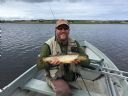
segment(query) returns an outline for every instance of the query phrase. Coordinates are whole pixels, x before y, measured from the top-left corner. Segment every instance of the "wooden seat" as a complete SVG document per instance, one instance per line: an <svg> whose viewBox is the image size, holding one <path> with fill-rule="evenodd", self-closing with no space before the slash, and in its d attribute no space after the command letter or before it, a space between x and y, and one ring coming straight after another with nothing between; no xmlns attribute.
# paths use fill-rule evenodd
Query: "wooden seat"
<svg viewBox="0 0 128 96"><path fill-rule="evenodd" d="M34 79L30 80L26 85L25 83L24 89L25 89L36 92L41 93L46 95L55 96L55 92L53 92L53 90L49 87L45 81ZM72 92L73 96L87 96L89 95L84 91L82 90L79 90L73 89ZM88 95L86 95L86 94L87 94Z"/></svg>

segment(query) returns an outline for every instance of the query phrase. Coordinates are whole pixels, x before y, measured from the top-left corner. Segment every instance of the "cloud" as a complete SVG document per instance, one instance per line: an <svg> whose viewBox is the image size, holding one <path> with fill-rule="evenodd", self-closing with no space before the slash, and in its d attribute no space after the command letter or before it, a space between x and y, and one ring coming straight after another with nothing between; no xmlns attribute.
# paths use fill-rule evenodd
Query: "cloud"
<svg viewBox="0 0 128 96"><path fill-rule="evenodd" d="M0 4L5 3L7 1L5 0L0 0Z"/></svg>
<svg viewBox="0 0 128 96"><path fill-rule="evenodd" d="M60 18L71 19L79 19L83 20L88 19L94 19L99 20L104 19L102 20L115 19L128 19L128 6L127 8L128 3L127 0L107 0L103 2L102 0L1 0L0 2L4 2L2 3L0 3L0 18L8 18L27 19L56 19ZM51 2L46 2L46 1L50 1Z"/></svg>
<svg viewBox="0 0 128 96"><path fill-rule="evenodd" d="M11 0L12 2L14 1L17 2L21 1L26 2L32 3L43 2L50 2L54 0ZM4 0L0 0L0 3L4 3L10 1L10 0Z"/></svg>
<svg viewBox="0 0 128 96"><path fill-rule="evenodd" d="M33 3L42 2L50 2L54 0L19 0L21 1Z"/></svg>
<svg viewBox="0 0 128 96"><path fill-rule="evenodd" d="M11 0L12 1L16 1L14 2L20 1L32 3L45 2L76 2L87 1L89 0ZM0 2L3 2L10 1L10 0L0 0Z"/></svg>

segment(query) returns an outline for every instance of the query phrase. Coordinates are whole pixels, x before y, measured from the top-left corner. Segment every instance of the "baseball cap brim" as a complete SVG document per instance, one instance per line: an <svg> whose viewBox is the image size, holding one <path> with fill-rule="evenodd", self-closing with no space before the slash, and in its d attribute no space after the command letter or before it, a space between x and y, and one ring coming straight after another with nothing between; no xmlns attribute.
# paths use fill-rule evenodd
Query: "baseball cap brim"
<svg viewBox="0 0 128 96"><path fill-rule="evenodd" d="M59 20L57 20L56 23L56 27L57 27L64 24L68 26L69 26L69 22L67 20L61 19Z"/></svg>

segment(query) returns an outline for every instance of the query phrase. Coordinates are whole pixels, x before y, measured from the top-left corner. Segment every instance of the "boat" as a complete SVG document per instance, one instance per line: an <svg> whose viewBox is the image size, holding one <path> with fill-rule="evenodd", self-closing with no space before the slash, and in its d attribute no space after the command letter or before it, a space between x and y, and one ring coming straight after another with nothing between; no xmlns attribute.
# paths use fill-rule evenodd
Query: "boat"
<svg viewBox="0 0 128 96"><path fill-rule="evenodd" d="M71 88L73 96L128 96L128 77L126 76L128 73L128 72L123 71L119 70L116 66L109 58L93 45L86 41L82 42L84 43L81 43L83 50L85 50L86 54L88 54L91 62L90 65L90 67L86 68L79 67L79 71L81 75L77 80L80 82L70 82L71 86L72 86ZM55 94L53 91L47 84L44 77L44 71L42 70L38 71L37 66L36 64L30 68L25 72L9 84L0 90L0 96L55 96ZM80 89L78 85L79 85L80 83L82 87Z"/></svg>

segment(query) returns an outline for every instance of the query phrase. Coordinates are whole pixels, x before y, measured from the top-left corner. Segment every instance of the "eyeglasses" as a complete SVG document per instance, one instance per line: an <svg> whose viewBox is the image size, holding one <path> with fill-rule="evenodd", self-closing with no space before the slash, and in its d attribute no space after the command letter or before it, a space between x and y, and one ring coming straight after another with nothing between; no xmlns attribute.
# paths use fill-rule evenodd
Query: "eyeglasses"
<svg viewBox="0 0 128 96"><path fill-rule="evenodd" d="M70 28L66 28L60 27L56 29L60 30L64 30L62 29L67 30Z"/></svg>
<svg viewBox="0 0 128 96"><path fill-rule="evenodd" d="M69 30L69 26L59 26L55 29L61 30L65 29L63 30Z"/></svg>

